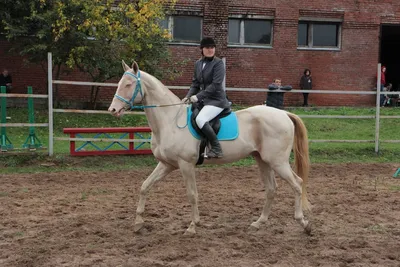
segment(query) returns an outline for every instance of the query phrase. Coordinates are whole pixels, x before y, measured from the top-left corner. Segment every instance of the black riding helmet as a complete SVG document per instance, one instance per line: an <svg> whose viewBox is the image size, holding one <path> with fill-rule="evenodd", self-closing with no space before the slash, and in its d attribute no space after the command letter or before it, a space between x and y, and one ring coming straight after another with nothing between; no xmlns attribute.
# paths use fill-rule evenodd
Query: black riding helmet
<svg viewBox="0 0 400 267"><path fill-rule="evenodd" d="M216 47L216 43L215 43L214 39L213 39L210 37L206 37L202 39L200 43L200 49L204 48L205 47Z"/></svg>

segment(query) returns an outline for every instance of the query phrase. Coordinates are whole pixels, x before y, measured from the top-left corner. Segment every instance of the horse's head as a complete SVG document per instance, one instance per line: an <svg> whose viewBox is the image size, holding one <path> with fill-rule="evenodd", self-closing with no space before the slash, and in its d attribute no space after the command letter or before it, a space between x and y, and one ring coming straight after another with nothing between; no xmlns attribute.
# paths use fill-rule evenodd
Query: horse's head
<svg viewBox="0 0 400 267"><path fill-rule="evenodd" d="M123 68L125 72L120 80L114 97L110 106L108 110L113 115L117 117L122 116L124 111L132 108L135 103L139 103L143 101L144 96L144 92L142 88L142 83L141 81L139 68L136 62L133 63L131 69L123 60L122 62Z"/></svg>

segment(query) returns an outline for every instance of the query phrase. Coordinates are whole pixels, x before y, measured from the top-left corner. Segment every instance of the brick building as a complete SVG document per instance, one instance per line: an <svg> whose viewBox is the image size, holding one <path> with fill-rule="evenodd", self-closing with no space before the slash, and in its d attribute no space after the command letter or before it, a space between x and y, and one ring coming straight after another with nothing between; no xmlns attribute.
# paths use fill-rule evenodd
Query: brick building
<svg viewBox="0 0 400 267"><path fill-rule="evenodd" d="M217 55L226 58L227 71L226 86L240 88L265 88L276 77L282 78L284 84L289 84L298 90L300 78L305 68L311 68L315 90L370 90L376 86L376 69L379 62L387 66L387 80L393 83L396 89L400 86L400 14L400 1L342 0L335 1L315 0L306 1L280 0L220 0L216 1L204 0L179 0L174 11L164 22L164 26L171 30L172 36L170 48L177 59L189 59L181 77L173 81L163 81L168 85L190 85L194 62L200 55L198 44L202 36L211 36L217 40ZM20 90L27 85L32 85L45 93L46 75L40 66L23 66L21 59L7 53L10 44L1 38L0 43L0 66L7 65L13 74L14 86ZM310 94L310 103L321 106L337 106L372 105L376 102L373 95L344 95ZM247 92L228 92L228 97L236 103L259 104L265 99L265 93ZM302 94L290 93L285 96L286 105L301 105ZM60 90L65 99L84 98L86 93L82 89L78 95L65 87ZM114 88L102 92L102 100L109 100L114 92ZM79 80L83 74L75 73L63 78L70 80ZM180 95L184 95L183 91L175 91Z"/></svg>

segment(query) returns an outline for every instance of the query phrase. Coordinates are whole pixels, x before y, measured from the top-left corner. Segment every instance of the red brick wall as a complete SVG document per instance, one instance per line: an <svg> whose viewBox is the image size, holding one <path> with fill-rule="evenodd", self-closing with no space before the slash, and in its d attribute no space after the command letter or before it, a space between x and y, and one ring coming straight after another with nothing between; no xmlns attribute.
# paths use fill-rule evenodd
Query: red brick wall
<svg viewBox="0 0 400 267"><path fill-rule="evenodd" d="M227 60L227 87L248 88L265 88L276 77L281 77L284 84L290 84L297 90L299 80L305 68L311 68L313 77L314 89L323 90L369 90L375 86L376 69L379 59L379 32L381 23L394 23L399 24L400 14L400 4L393 1L382 3L367 1L326 1L322 0L306 1L258 1L250 0L244 1L238 0L229 2L228 9L225 1L212 1L213 10L217 10L227 18L227 14L248 14L274 15L273 44L271 49L245 48L238 48L228 47L226 41L226 32L211 32L209 28L220 28L221 21L208 19L204 29L205 36L209 33L223 43L217 47L220 56L225 56ZM297 50L297 24L300 16L304 16L328 18L343 18L341 51L331 51ZM325 106L348 105L375 105L375 97L363 95L310 94L310 103ZM229 97L235 102L256 104L265 99L265 93L254 93L228 92ZM295 93L285 95L285 101L287 105L299 105L302 100L302 94ZM184 72L182 77L174 81L175 85L190 85L191 68L187 67ZM193 48L184 46L173 47L174 51L179 50L181 55L183 50L193 62L197 59L197 55L193 56ZM195 1L199 3L204 2L205 15L207 15L208 1ZM194 1L179 1L179 3L189 3Z"/></svg>
<svg viewBox="0 0 400 267"><path fill-rule="evenodd" d="M188 8L192 5L204 13L203 35L213 37L218 41L217 54L222 57L226 57L227 65L227 87L246 88L265 88L276 77L281 77L284 84L290 84L297 90L300 77L306 67L312 70L314 89L323 90L369 90L375 86L375 75L379 57L379 44L380 24L385 23L400 24L400 1L380 1L360 0L356 1L340 0L336 1L316 0L303 1L239 0L230 1L226 0L210 1L179 0L178 5ZM247 14L274 15L273 48L265 49L244 47L240 48L227 47L227 29L229 14ZM343 18L341 51L297 50L297 24L300 16ZM19 93L27 85L33 85L39 93L45 92L47 76L39 66L24 66L20 57L11 55L7 51L11 45L0 39L0 67L7 66L12 72L15 86ZM194 62L201 56L198 46L170 45L171 50L177 59L190 59L182 71L182 76L173 81L163 81L168 85L179 85L190 86ZM311 94L309 103L322 106L357 105L375 105L374 96ZM234 103L259 104L265 99L265 93L228 92L229 97ZM91 88L83 87L73 88L64 86L59 89L63 98L74 100L80 100L88 97ZM300 105L302 100L302 94L287 93L285 97L285 105ZM84 75L76 73L64 75L63 79L90 81ZM114 92L114 88L102 90L101 99L109 102ZM181 97L186 93L181 91L176 91Z"/></svg>
<svg viewBox="0 0 400 267"><path fill-rule="evenodd" d="M14 53L8 51L12 48L12 44L6 41L4 37L0 36L0 71L2 72L4 68L8 69L12 77L13 81L13 93L27 93L27 86L34 86L34 93L47 94L46 81L47 83L47 66L44 64L45 70L39 65L34 65L26 63L23 58Z"/></svg>

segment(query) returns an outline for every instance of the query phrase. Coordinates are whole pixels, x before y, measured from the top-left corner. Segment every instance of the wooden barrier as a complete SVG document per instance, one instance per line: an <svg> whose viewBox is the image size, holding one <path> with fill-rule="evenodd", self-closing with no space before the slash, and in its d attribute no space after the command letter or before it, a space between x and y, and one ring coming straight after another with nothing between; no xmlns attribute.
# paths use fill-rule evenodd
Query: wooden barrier
<svg viewBox="0 0 400 267"><path fill-rule="evenodd" d="M73 156L106 155L129 154L152 154L150 147L150 138L144 139L142 133L151 133L151 129L148 127L120 127L118 128L64 128L62 132L71 136L68 138L57 138L57 140L66 140L70 142L70 154ZM99 147L95 142L105 142L110 144L103 148ZM83 134L94 134L94 136L90 138L83 136ZM83 144L76 148L76 142L83 143ZM123 145L124 142L128 142L128 146ZM118 146L122 149L112 149ZM140 144L135 146L135 142ZM117 135L121 134L116 137L111 135ZM89 146L92 150L88 150ZM138 136L142 139L137 138Z"/></svg>

